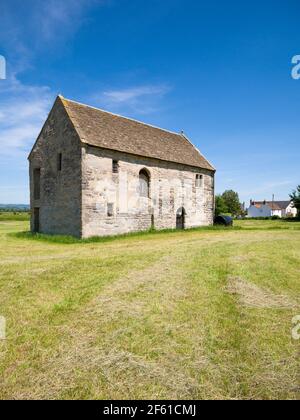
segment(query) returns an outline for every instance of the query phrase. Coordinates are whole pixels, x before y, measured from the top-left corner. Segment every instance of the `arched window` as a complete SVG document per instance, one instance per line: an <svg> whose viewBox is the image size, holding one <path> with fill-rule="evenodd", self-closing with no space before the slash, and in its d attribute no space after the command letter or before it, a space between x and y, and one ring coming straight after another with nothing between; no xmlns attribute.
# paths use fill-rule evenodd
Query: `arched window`
<svg viewBox="0 0 300 420"><path fill-rule="evenodd" d="M148 173L148 172L144 169L140 171L139 176L139 188L140 196L142 197L149 198L150 196L150 177Z"/></svg>

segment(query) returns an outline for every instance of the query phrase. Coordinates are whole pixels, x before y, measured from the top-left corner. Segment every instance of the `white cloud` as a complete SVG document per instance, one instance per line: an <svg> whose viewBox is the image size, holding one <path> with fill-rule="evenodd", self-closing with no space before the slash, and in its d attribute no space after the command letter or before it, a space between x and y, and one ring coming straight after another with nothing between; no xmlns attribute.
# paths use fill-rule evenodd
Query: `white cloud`
<svg viewBox="0 0 300 420"><path fill-rule="evenodd" d="M131 103L136 102L142 97L155 95L162 96L168 92L169 88L165 86L141 86L139 87L132 88L121 90L117 90L107 91L103 93L103 97L112 102L117 103L125 103L123 102Z"/></svg>
<svg viewBox="0 0 300 420"><path fill-rule="evenodd" d="M0 202L6 202L10 201L21 202L28 201L28 172L27 156L43 125L54 99L51 89L47 87L25 84L19 81L17 75L32 68L35 59L38 53L46 53L51 49L55 49L56 54L86 21L86 16L92 7L107 4L111 0L53 0L43 1L29 0L25 2L20 0L1 2L0 25L0 43L6 49L0 52L6 55L8 66L8 79L0 81L0 183L7 186L5 191L0 192ZM17 182L19 186L18 192L14 187ZM14 74L10 74L13 68Z"/></svg>
<svg viewBox="0 0 300 420"><path fill-rule="evenodd" d="M0 96L1 100L0 105L0 161L8 158L15 159L20 158L26 160L26 155L34 142L40 130L50 108L53 97L49 88L36 86L27 86L21 83L17 79L13 78L10 80L6 80L4 84L0 84Z"/></svg>
<svg viewBox="0 0 300 420"><path fill-rule="evenodd" d="M77 31L79 26L84 22L84 16L87 10L91 7L104 4L108 0L63 0L65 1L57 0L49 0L44 2L41 2L39 7L37 7L35 14L35 21L39 23L39 29L41 34L45 40L52 40L63 32L64 38L67 32L73 32Z"/></svg>
<svg viewBox="0 0 300 420"><path fill-rule="evenodd" d="M13 63L14 69L18 68L18 72L31 67L34 58L37 52L45 51L45 48L58 50L63 47L68 39L74 35L83 24L87 22L86 17L91 8L106 5L110 0L51 0L44 1L40 0L26 0L26 2L19 0L10 0L12 1L1 2L0 25L0 42L6 49L9 61Z"/></svg>
<svg viewBox="0 0 300 420"><path fill-rule="evenodd" d="M28 182L28 166L27 157L40 131L52 104L54 95L52 95L50 89L46 87L24 85L14 77L0 83L0 203L17 202L24 202L28 203L29 199Z"/></svg>
<svg viewBox="0 0 300 420"><path fill-rule="evenodd" d="M168 85L142 85L128 88L108 90L92 96L91 101L98 106L101 106L111 110L115 110L121 112L132 112L139 114L148 114L157 111L161 101L163 98L171 89Z"/></svg>
<svg viewBox="0 0 300 420"><path fill-rule="evenodd" d="M268 194L270 196L273 192L278 190L282 187L292 186L293 184L293 180L277 180L279 181L269 182L262 182L260 186L258 186L255 188L247 190L239 191L242 192L240 193L249 197L251 196L255 196L264 194Z"/></svg>

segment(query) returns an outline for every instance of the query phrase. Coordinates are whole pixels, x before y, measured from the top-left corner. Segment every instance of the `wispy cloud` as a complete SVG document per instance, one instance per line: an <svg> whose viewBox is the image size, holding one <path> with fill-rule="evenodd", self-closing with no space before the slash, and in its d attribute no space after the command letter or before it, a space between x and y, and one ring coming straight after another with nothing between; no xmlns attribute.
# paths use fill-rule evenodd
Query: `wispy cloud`
<svg viewBox="0 0 300 420"><path fill-rule="evenodd" d="M85 13L92 7L106 4L110 0L63 0L65 1L57 0L49 0L45 2L41 2L40 7L37 7L35 14L35 20L39 22L40 33L45 40L53 40L53 38L58 37L62 32L65 38L67 33L72 33L78 30L79 26L85 22Z"/></svg>
<svg viewBox="0 0 300 420"><path fill-rule="evenodd" d="M115 90L107 91L103 93L103 97L107 99L109 102L116 103L136 103L142 97L155 95L160 97L165 95L170 89L169 87L160 85L158 86L143 86L137 87L121 90Z"/></svg>
<svg viewBox="0 0 300 420"><path fill-rule="evenodd" d="M49 46L55 47L58 43L62 45L85 22L85 18L91 7L107 4L110 0L53 0L43 1L29 0L25 3L20 0L13 0L1 3L0 25L1 29L0 40L9 52L9 60L8 79L0 82L0 140L1 144L0 159L4 156L16 157L25 152L26 154L34 141L43 123L54 97L50 88L43 86L23 84L19 79L20 73L31 68L34 55L40 49Z"/></svg>
<svg viewBox="0 0 300 420"><path fill-rule="evenodd" d="M42 51L46 48L56 50L64 46L66 41L75 34L82 25L87 22L86 17L91 8L108 4L111 0L52 0L44 1L28 0L25 2L22 0L12 0L1 3L0 24L0 42L6 49L9 53L9 59L14 61L14 68L18 67L20 71L29 68L36 53Z"/></svg>
<svg viewBox="0 0 300 420"><path fill-rule="evenodd" d="M279 181L269 182L262 182L261 185L256 188L252 188L248 190L240 190L241 194L249 196L255 196L265 194L271 195L273 193L283 187L292 186L294 181L290 180L277 180Z"/></svg>
<svg viewBox="0 0 300 420"><path fill-rule="evenodd" d="M170 86L163 84L158 85L149 85L135 86L128 88L107 90L99 94L93 95L91 99L96 105L104 107L113 110L127 112L133 112L139 114L148 114L157 111L161 105L161 101L165 96L171 90Z"/></svg>
<svg viewBox="0 0 300 420"><path fill-rule="evenodd" d="M50 87L33 84L22 83L20 73L33 69L38 54L55 51L56 57L59 49L63 48L70 39L86 21L92 7L103 6L110 2L110 0L50 0L46 1L36 0L11 0L1 2L0 10L0 43L2 47L1 54L5 55L8 63L7 79L0 81L0 169L0 183L6 183L6 190L0 189L0 202L15 201L28 201L27 155L42 127L55 96ZM19 192L13 189L13 183L19 182Z"/></svg>
<svg viewBox="0 0 300 420"><path fill-rule="evenodd" d="M47 87L23 84L14 76L0 83L0 182L0 202L4 203L13 202L29 202L28 179L28 169L27 156L42 127L53 100L53 96L50 89Z"/></svg>
<svg viewBox="0 0 300 420"><path fill-rule="evenodd" d="M53 100L53 95L51 95L49 88L37 86L25 86L14 77L6 81L2 87L0 84L0 94L1 98L0 107L0 162L9 158L16 160L20 158L26 162L26 155L37 136Z"/></svg>

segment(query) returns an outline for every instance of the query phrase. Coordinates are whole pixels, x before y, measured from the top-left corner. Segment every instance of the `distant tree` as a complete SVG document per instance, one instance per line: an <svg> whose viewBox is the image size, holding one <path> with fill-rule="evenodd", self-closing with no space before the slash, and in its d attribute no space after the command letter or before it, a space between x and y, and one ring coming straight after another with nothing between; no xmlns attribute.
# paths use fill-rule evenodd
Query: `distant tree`
<svg viewBox="0 0 300 420"><path fill-rule="evenodd" d="M227 207L229 213L230 213L234 216L240 215L242 211L238 193L233 191L234 190L226 190L222 195L222 197Z"/></svg>
<svg viewBox="0 0 300 420"><path fill-rule="evenodd" d="M297 209L297 217L300 217L300 185L298 185L296 189L296 191L295 189L291 195L290 193L290 197L293 202L294 207Z"/></svg>
<svg viewBox="0 0 300 420"><path fill-rule="evenodd" d="M220 195L216 195L215 200L215 216L219 216L221 214L228 213L228 209L224 200L222 196Z"/></svg>

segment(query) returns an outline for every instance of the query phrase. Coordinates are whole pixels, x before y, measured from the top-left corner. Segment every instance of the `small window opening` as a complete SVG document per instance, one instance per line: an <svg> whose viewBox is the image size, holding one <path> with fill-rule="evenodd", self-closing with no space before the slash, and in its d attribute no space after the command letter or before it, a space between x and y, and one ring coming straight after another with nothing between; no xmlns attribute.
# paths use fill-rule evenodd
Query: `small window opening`
<svg viewBox="0 0 300 420"><path fill-rule="evenodd" d="M140 171L139 176L139 188L140 196L142 197L149 198L150 196L150 178L147 171L144 169Z"/></svg>
<svg viewBox="0 0 300 420"><path fill-rule="evenodd" d="M62 153L59 153L57 157L57 170L60 172L62 169Z"/></svg>
<svg viewBox="0 0 300 420"><path fill-rule="evenodd" d="M203 186L203 175L197 174L196 177L196 187L199 188Z"/></svg>
<svg viewBox="0 0 300 420"><path fill-rule="evenodd" d="M119 173L119 162L117 160L113 160L112 163L112 172L116 174Z"/></svg>
<svg viewBox="0 0 300 420"><path fill-rule="evenodd" d="M114 213L114 204L112 203L108 203L107 206L107 216L109 217L113 217Z"/></svg>
<svg viewBox="0 0 300 420"><path fill-rule="evenodd" d="M40 184L41 172L40 168L36 168L35 170L34 168L33 174L34 194L34 198L35 200L39 200L40 198Z"/></svg>

